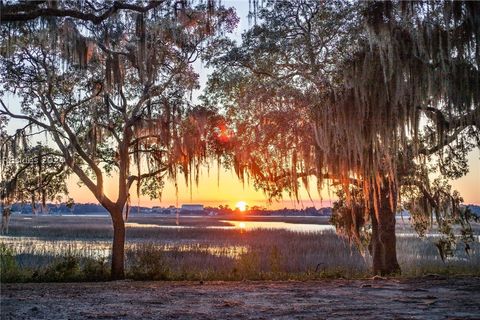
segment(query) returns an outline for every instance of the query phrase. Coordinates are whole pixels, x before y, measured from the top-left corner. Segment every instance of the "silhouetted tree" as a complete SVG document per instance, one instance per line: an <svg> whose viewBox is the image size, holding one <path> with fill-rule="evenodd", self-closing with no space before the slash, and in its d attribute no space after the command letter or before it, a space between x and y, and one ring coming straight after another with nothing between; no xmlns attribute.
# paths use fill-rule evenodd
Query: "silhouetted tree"
<svg viewBox="0 0 480 320"><path fill-rule="evenodd" d="M387 274L401 271L396 256L395 217L402 189L406 198L402 203L425 216L435 216L441 226L453 216L468 216L460 206L461 198L444 184L430 182L428 165L437 157L436 168L447 177L458 177L466 172L466 155L479 141L480 108L479 39L480 35L479 4L471 2L411 2L389 1L383 2L313 1L281 0L268 2L258 15L260 23L246 32L240 47L231 43L225 55L212 57L211 63L217 68L209 82L208 102L226 107L234 119L238 143L231 160L241 178L246 174L273 199L281 196L284 190L296 198L300 182L308 188L308 176L316 176L320 188L327 179L342 190L344 201L335 207L344 217L336 220L344 224L338 228L360 243L366 222L372 226L371 239L375 273ZM426 205L418 206L425 199Z"/></svg>
<svg viewBox="0 0 480 320"><path fill-rule="evenodd" d="M24 203L29 202L31 205L33 213L49 211L46 205L47 201L54 202L52 201L61 202L68 193L66 185L66 180L70 172L66 167L65 163L61 154L50 148L41 145L29 146L27 141L20 142L11 137L5 136L9 138L4 141L0 138L0 153L9 153L11 157L5 158L2 157L3 161L0 165L0 198L2 213L2 232L8 232L8 225L11 212L11 206L16 202Z"/></svg>
<svg viewBox="0 0 480 320"><path fill-rule="evenodd" d="M214 51L224 31L231 31L238 21L233 10L224 8L210 1L196 5L188 1L151 1L145 6L137 5L137 1L72 1L58 2L47 1L34 3L2 4L0 77L3 90L21 97L21 111L14 110L2 101L0 116L27 121L27 126L46 131L67 165L108 211L112 219L114 234L112 253L112 279L124 278L125 221L128 217L131 189L134 184L138 193L159 194L165 177L175 178L178 171L190 177L206 157L212 123L207 109L190 107L187 97L198 85L198 77L191 64L207 51ZM118 188L113 196L105 195L105 177L114 172L118 175ZM23 135L26 130L21 130L17 135Z"/></svg>

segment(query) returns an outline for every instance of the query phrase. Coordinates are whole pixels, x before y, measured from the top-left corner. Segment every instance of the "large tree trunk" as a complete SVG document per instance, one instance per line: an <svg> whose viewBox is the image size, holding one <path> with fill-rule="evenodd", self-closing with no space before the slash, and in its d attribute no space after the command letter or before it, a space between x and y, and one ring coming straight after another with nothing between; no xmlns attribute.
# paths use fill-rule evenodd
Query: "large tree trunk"
<svg viewBox="0 0 480 320"><path fill-rule="evenodd" d="M120 215L112 214L112 219L114 232L112 250L112 255L111 276L112 280L121 280L125 278L124 264L125 256L125 238L126 232L125 227L125 223L122 216L120 211Z"/></svg>
<svg viewBox="0 0 480 320"><path fill-rule="evenodd" d="M389 208L382 208L382 212L380 213L379 230L379 239L382 244L383 248L383 268L380 274L384 275L399 274L401 270L397 260L396 244L395 223L396 225L395 211L393 211Z"/></svg>
<svg viewBox="0 0 480 320"><path fill-rule="evenodd" d="M370 243L370 253L373 259L373 272L375 275L379 275L383 273L384 265L384 261L383 246L379 238L378 224L375 213L373 209L370 210L370 215L372 226L372 233Z"/></svg>
<svg viewBox="0 0 480 320"><path fill-rule="evenodd" d="M380 192L379 211L377 216L372 208L371 210L372 232L371 244L373 260L373 273L377 275L386 275L399 274L401 270L397 260L395 227L396 221L395 215L396 211L396 194L391 194L388 187L384 186ZM393 202L394 206L392 209L389 197L394 196Z"/></svg>

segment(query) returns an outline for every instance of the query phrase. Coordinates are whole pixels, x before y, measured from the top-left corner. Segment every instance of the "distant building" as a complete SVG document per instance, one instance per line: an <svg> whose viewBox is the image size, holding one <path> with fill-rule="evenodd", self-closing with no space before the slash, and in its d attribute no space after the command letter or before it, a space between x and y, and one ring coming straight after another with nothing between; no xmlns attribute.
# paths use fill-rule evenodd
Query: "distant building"
<svg viewBox="0 0 480 320"><path fill-rule="evenodd" d="M183 204L181 207L180 212L184 214L202 214L204 210L204 206L200 204Z"/></svg>
<svg viewBox="0 0 480 320"><path fill-rule="evenodd" d="M164 208L159 206L153 206L151 209L151 213L158 214L175 214L177 209L176 208L175 206L169 206L168 208Z"/></svg>

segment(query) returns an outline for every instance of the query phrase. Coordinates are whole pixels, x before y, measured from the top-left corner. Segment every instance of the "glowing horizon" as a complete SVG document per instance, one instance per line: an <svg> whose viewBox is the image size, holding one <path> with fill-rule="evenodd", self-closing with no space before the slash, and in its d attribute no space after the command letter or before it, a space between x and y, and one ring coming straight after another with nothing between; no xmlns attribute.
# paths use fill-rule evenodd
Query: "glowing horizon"
<svg viewBox="0 0 480 320"><path fill-rule="evenodd" d="M156 206L167 207L171 205L178 206L196 203L216 208L220 205L227 205L234 210L239 201L245 201L249 207L258 206L273 209L291 208L300 209L313 206L317 208L330 207L335 199L333 190L323 187L320 198L316 189L316 179L312 178L310 192L311 200L306 189L302 185L299 192L299 201L290 198L285 193L283 200L269 202L265 194L259 190L255 190L251 182L242 183L234 172L222 168L219 177L216 166L212 166L209 170L202 168L198 186L194 184L187 186L182 176L177 180L178 194L173 181L165 180L165 187L162 193L162 198L151 200L143 195L138 200L135 190L135 185L130 189L131 199L131 204L149 207ZM478 159L480 151L476 150L469 155L470 172L466 176L451 182L453 189L458 190L464 199L464 204L475 204L480 205L480 194L477 187L480 174L480 167ZM99 203L86 186L78 187L78 179L75 175L68 180L68 187L72 197L76 203ZM117 176L106 177L105 186L105 194L114 199L118 190Z"/></svg>
<svg viewBox="0 0 480 320"><path fill-rule="evenodd" d="M313 206L318 208L331 206L333 194L329 194L328 190L322 190L322 199L318 196L318 192L312 187L310 191L312 199L309 198L307 190L303 187L300 188L299 197L299 201L289 198L286 193L283 200L269 202L265 194L259 190L255 190L252 184L247 181L243 184L235 174L234 172L221 169L219 177L217 169L216 167L207 171L205 167L201 173L198 186L194 184L187 186L183 177L178 177L177 183L178 187L178 194L175 188L175 183L169 180L165 181L165 187L162 193L162 198L151 200L145 196L141 196L137 198L135 185L130 189L131 205L135 206L138 205L148 207L158 206L165 207L172 205L179 207L183 204L201 204L212 207L217 207L220 205L228 205L231 209L235 209L238 203L242 201L246 203L249 207L258 206L273 209L293 208L300 209ZM80 187L77 184L79 180L76 176L71 176L67 183L70 195L76 203L99 203L85 185ZM117 175L111 177L107 177L105 183L105 194L114 201L118 191ZM312 186L316 186L316 181L312 178Z"/></svg>

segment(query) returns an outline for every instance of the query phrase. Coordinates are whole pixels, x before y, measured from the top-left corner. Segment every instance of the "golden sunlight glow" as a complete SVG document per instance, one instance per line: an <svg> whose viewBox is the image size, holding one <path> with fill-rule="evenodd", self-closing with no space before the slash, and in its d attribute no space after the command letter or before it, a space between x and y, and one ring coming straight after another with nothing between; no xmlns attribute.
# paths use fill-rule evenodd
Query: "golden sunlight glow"
<svg viewBox="0 0 480 320"><path fill-rule="evenodd" d="M238 203L237 201L236 208L242 212L246 211L247 207L247 203L244 201L239 201Z"/></svg>
<svg viewBox="0 0 480 320"><path fill-rule="evenodd" d="M241 229L245 229L246 225L244 222L240 222L239 224L239 228Z"/></svg>

